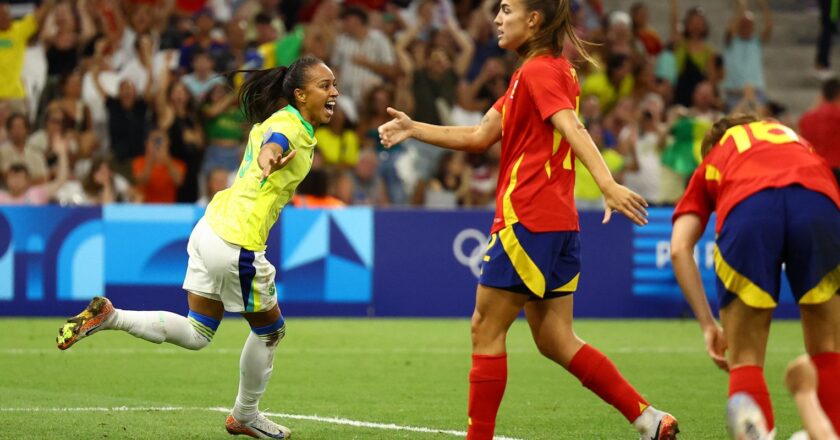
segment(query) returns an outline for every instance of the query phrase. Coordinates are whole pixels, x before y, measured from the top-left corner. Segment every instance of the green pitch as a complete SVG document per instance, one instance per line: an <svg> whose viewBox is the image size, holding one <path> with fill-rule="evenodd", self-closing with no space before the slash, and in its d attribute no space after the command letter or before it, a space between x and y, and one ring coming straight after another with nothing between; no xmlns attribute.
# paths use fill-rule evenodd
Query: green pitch
<svg viewBox="0 0 840 440"><path fill-rule="evenodd" d="M223 427L225 413L211 408L231 406L237 390L239 352L248 330L242 319L225 319L210 347L193 353L168 344L154 345L125 334L107 331L95 335L62 353L53 344L61 319L48 319L0 319L0 439L230 439ZM288 335L278 348L273 377L260 407L268 412L452 431L463 431L466 422L467 376L470 364L468 320L303 319L288 317ZM679 419L684 439L725 439L724 413L727 379L706 357L698 328L693 321L578 321L577 334L609 355L628 379L657 407L670 411ZM524 321L516 322L509 335L509 382L497 425L497 434L520 439L628 439L639 438L619 414L581 386L570 374L538 355ZM766 373L774 403L780 440L799 428L795 410L783 387L782 377L785 364L803 350L798 322L775 322L771 336ZM393 430L337 424L319 419L275 419L293 429L294 439L456 439L454 434ZM127 407L120 412L93 408Z"/></svg>

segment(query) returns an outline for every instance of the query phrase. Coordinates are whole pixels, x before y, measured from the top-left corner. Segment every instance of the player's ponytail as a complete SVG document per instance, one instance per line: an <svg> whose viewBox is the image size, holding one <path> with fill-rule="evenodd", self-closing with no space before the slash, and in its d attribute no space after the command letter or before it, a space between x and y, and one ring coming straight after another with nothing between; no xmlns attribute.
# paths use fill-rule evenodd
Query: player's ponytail
<svg viewBox="0 0 840 440"><path fill-rule="evenodd" d="M540 13L542 17L542 22L538 31L524 44L518 50L519 55L526 58L545 52L558 56L562 54L565 38L569 38L575 48L583 59L597 67L597 63L587 51L585 42L578 37L573 26L570 0L524 0L526 10Z"/></svg>
<svg viewBox="0 0 840 440"><path fill-rule="evenodd" d="M307 56L298 59L288 67L284 66L261 70L241 70L233 73L245 73L247 76L239 91L239 100L244 114L247 121L253 124L262 122L286 104L298 107L295 97L295 90L304 88L307 78L307 71L311 66L324 63L319 59L312 56Z"/></svg>

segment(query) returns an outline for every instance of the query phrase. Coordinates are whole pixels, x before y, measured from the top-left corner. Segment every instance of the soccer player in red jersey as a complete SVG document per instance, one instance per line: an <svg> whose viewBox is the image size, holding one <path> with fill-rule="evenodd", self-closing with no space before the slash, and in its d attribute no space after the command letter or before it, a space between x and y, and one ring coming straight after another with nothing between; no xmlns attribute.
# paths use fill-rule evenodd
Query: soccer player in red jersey
<svg viewBox="0 0 840 440"><path fill-rule="evenodd" d="M717 122L702 141L704 159L693 175L685 193L675 209L671 246L672 262L677 279L702 329L708 353L718 366L729 371L729 396L746 392L760 406L770 431L774 429L772 409L763 371L766 346L773 310L778 301L781 269L783 264L794 296L799 305L806 349L817 369L819 378L818 397L835 429L840 428L840 297L836 296L840 288L840 191L829 167L793 130L775 121L761 120L749 115L726 117ZM714 255L722 329L714 320L692 252L714 210L717 214L716 225L717 238Z"/></svg>
<svg viewBox="0 0 840 440"><path fill-rule="evenodd" d="M678 430L675 418L654 408L630 385L606 356L577 337L573 329L573 293L577 287L580 270L579 224L573 196L575 156L587 167L605 196L606 210L604 222L609 221L612 211L619 211L641 226L646 223L645 199L615 182L594 143L577 117L580 90L575 69L562 55L563 40L569 37L580 53L589 59L570 22L570 6L567 0L502 0L495 22L499 30L499 47L518 53L523 63L513 75L508 89L475 127L443 127L415 122L401 112L388 108L394 119L378 128L382 142L387 148L410 137L445 148L480 153L501 138L502 154L491 240L486 253L477 291L472 324L473 357L470 375L468 440L492 439L496 416L507 382L506 333L523 308L539 351L574 374L584 385L621 412L638 430L644 439L673 439Z"/></svg>

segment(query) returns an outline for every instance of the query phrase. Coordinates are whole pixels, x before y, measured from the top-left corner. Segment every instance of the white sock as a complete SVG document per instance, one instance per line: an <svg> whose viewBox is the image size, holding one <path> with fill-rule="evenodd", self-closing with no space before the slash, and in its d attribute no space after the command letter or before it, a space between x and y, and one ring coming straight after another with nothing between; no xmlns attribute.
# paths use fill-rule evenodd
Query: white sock
<svg viewBox="0 0 840 440"><path fill-rule="evenodd" d="M650 432L655 432L659 421L659 417L662 412L649 405L633 423L634 427L641 433L644 434Z"/></svg>
<svg viewBox="0 0 840 440"><path fill-rule="evenodd" d="M277 344L281 337L268 341L253 332L249 332L249 335L244 345L240 360L240 380L238 393L233 411L234 418L241 422L248 422L254 419L258 412L258 403L266 388L273 371L274 354Z"/></svg>
<svg viewBox="0 0 840 440"><path fill-rule="evenodd" d="M206 327L199 331L194 320L167 311L136 311L116 309L114 315L107 321L106 328L125 331L136 337L159 344L163 342L171 343L192 350L198 350L206 346L211 340L215 330L208 331Z"/></svg>

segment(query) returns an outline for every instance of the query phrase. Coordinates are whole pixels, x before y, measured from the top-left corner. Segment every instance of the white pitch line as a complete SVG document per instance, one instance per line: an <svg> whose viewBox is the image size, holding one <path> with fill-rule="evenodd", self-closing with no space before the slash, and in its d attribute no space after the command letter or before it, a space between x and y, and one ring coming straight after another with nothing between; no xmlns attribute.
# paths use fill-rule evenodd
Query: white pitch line
<svg viewBox="0 0 840 440"><path fill-rule="evenodd" d="M435 434L442 434L460 437L465 437L467 432L461 431L440 429L412 426L408 426L386 423L368 422L336 417L324 417L316 415L304 415L268 412L263 412L267 416L288 419L303 420L362 428ZM120 406L118 407L70 407L66 408L58 407L0 407L0 413L7 412L42 412L46 413L75 412L138 412L161 411L210 411L228 413L231 409L222 407L211 407L207 408L197 407L178 407L172 406L150 407L132 407ZM515 438L495 435L494 440L522 440Z"/></svg>

